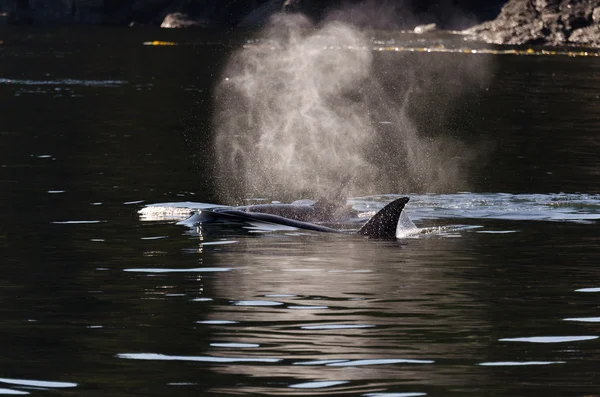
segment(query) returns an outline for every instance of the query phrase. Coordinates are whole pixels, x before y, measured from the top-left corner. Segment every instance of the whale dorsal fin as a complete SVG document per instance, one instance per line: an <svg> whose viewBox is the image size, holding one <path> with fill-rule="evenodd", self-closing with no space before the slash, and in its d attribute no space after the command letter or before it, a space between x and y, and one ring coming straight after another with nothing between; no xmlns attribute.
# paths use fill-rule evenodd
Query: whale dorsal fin
<svg viewBox="0 0 600 397"><path fill-rule="evenodd" d="M393 201L377 212L357 233L357 234L379 239L396 239L396 230L400 215L409 199L408 197L403 197Z"/></svg>

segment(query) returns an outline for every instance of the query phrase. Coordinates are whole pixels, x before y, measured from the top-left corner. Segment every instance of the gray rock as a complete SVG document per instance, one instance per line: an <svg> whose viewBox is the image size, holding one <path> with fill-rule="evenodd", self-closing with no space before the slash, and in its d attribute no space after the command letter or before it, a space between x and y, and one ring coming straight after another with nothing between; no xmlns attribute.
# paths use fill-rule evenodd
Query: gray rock
<svg viewBox="0 0 600 397"><path fill-rule="evenodd" d="M579 45L600 46L600 0L510 0L503 8L496 19L477 25L465 30L464 33L472 35L477 39L496 44L539 44L560 46L561 45Z"/></svg>
<svg viewBox="0 0 600 397"><path fill-rule="evenodd" d="M568 39L569 42L583 44L596 47L600 47L600 24L595 24L595 25L584 28L577 29L572 32Z"/></svg>
<svg viewBox="0 0 600 397"><path fill-rule="evenodd" d="M420 34L436 30L437 26L435 23L429 23L431 24L419 25L414 28L414 33L419 34Z"/></svg>
<svg viewBox="0 0 600 397"><path fill-rule="evenodd" d="M593 11L592 14L592 18L595 23L599 23L600 25L600 7L596 7Z"/></svg>
<svg viewBox="0 0 600 397"><path fill-rule="evenodd" d="M195 18L185 13L177 12L167 14L160 26L162 28L179 28L202 27L209 27L209 22L201 19Z"/></svg>

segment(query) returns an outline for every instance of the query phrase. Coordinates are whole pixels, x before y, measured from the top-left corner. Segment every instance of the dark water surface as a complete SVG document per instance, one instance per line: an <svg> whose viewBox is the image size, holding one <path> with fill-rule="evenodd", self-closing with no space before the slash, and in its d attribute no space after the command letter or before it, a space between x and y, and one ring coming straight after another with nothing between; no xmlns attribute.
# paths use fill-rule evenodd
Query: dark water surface
<svg viewBox="0 0 600 397"><path fill-rule="evenodd" d="M184 201L215 202L210 99L226 56L244 39L209 33L109 29L49 31L0 30L0 197L1 319L0 394L65 395L321 395L384 396L591 396L600 394L600 135L600 57L489 55L457 53L379 52L375 62L396 62L399 70L411 64L428 65L411 75L421 85L410 108L421 131L433 135L448 134L481 149L465 175L469 192L422 192L413 195L407 212L419 227L441 228L437 232L393 242L365 240L357 237L283 231L267 233L225 226L206 227L199 233L168 220L141 221L137 212L147 204ZM350 199L356 207L370 208L391 200L392 195ZM471 61L485 66L486 74L453 72ZM176 41L180 46L143 46L151 40ZM389 190L372 194L408 193ZM448 80L461 89L449 90Z"/></svg>

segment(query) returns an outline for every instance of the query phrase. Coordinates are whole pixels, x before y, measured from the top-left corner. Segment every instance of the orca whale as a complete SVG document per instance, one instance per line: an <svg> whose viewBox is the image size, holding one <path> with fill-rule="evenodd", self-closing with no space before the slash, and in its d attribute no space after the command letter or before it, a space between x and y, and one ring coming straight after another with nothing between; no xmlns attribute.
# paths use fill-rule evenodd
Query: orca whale
<svg viewBox="0 0 600 397"><path fill-rule="evenodd" d="M405 205L409 201L409 197L402 197L389 203L372 217L357 231L351 231L337 229L312 222L326 222L334 220L340 214L330 205L317 202L313 205L283 204L270 204L234 207L221 207L199 210L192 213L191 217L179 223L188 225L208 223L216 221L227 222L257 222L274 224L321 232L355 234L377 239L395 239L397 225Z"/></svg>

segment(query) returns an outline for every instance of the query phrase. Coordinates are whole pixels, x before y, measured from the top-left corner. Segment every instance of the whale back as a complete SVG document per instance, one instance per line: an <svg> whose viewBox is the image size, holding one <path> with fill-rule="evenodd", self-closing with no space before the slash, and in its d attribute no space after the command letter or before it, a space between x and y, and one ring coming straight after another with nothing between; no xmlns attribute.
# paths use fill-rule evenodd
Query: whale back
<svg viewBox="0 0 600 397"><path fill-rule="evenodd" d="M236 221L270 223L302 229L332 233L344 233L344 231L339 230L320 225L293 219L274 214L244 211L235 209L228 209L227 208L214 211L202 211L208 214L219 219L228 219Z"/></svg>
<svg viewBox="0 0 600 397"><path fill-rule="evenodd" d="M242 222L263 222L289 226L301 229L333 233L349 233L349 231L335 229L318 224L310 223L315 215L323 215L322 210L305 205L292 205L279 204L275 205L264 205L237 207L224 207L202 210L191 217L192 221L198 223L210 222L212 220L218 220ZM392 201L380 210L364 225L355 234L366 236L375 239L395 239L397 226L404 207L409 200L408 196ZM186 225L190 220L186 220Z"/></svg>

